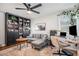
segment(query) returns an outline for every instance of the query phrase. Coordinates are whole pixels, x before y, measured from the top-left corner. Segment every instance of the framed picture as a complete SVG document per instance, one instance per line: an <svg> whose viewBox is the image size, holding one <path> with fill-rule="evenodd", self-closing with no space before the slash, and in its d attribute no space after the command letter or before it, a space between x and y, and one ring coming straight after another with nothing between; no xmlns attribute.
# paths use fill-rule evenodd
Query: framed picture
<svg viewBox="0 0 79 59"><path fill-rule="evenodd" d="M37 30L41 31L45 31L46 25L45 23L38 23L37 25L36 23Z"/></svg>

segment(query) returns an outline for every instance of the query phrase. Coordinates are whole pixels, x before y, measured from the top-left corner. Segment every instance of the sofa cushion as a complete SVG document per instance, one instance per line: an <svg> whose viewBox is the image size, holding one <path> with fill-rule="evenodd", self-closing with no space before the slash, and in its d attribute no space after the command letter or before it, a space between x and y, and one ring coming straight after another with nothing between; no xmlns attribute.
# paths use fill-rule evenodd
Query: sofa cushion
<svg viewBox="0 0 79 59"><path fill-rule="evenodd" d="M48 38L47 34L43 34L45 35L42 35L42 40L46 40Z"/></svg>
<svg viewBox="0 0 79 59"><path fill-rule="evenodd" d="M38 40L39 39L44 40L48 38L48 35L46 34L32 34L32 38L36 38Z"/></svg>
<svg viewBox="0 0 79 59"><path fill-rule="evenodd" d="M32 34L32 38L36 38L41 39L41 34Z"/></svg>
<svg viewBox="0 0 79 59"><path fill-rule="evenodd" d="M40 39L39 40L33 41L32 40L32 44L39 45L43 43L45 41Z"/></svg>

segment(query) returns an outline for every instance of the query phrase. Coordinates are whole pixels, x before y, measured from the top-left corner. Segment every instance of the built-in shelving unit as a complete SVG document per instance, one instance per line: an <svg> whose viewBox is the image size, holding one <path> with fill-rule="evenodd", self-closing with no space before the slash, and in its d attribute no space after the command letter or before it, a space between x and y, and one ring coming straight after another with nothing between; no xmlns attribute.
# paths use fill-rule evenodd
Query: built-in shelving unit
<svg viewBox="0 0 79 59"><path fill-rule="evenodd" d="M5 32L6 40L6 45L11 45L16 43L16 39L20 37L20 36L25 37L29 36L30 32L30 23L31 23L30 19L26 19L26 18L15 15L8 13L6 13L5 16L5 30L6 34Z"/></svg>

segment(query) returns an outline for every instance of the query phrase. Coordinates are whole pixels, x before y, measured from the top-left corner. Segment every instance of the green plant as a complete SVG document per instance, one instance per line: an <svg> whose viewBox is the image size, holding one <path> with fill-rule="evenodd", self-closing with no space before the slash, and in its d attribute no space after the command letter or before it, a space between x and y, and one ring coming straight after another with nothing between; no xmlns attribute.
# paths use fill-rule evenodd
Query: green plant
<svg viewBox="0 0 79 59"><path fill-rule="evenodd" d="M64 15L70 16L71 20L70 18L70 23L71 25L75 25L76 19L74 19L74 15L75 17L78 13L79 15L79 10L77 8L76 10L72 10L64 11L61 13Z"/></svg>
<svg viewBox="0 0 79 59"><path fill-rule="evenodd" d="M8 18L9 20L13 20L13 21L17 19L15 16L9 16Z"/></svg>

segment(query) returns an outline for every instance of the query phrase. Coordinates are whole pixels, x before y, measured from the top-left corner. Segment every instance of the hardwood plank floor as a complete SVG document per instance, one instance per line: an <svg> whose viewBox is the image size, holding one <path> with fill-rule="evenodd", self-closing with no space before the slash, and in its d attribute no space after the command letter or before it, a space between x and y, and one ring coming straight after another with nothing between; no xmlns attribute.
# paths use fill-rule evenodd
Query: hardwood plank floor
<svg viewBox="0 0 79 59"><path fill-rule="evenodd" d="M57 50L53 48L52 50L51 47L52 46L47 46L40 50L39 50L32 48L31 44L29 43L27 47L27 43L25 46L23 45L21 50L19 49L20 48L15 45L7 46L0 48L0 56L60 56L58 55L53 55L54 52L57 51Z"/></svg>
<svg viewBox="0 0 79 59"><path fill-rule="evenodd" d="M20 50L16 47L18 46L13 45L15 46L10 46L5 48L7 49L1 48L4 49L0 51L0 55L3 56L52 56L53 54L52 53L53 51L50 46L44 48L40 50L34 49L31 47L31 44L28 44L28 48L27 45L25 46Z"/></svg>
<svg viewBox="0 0 79 59"><path fill-rule="evenodd" d="M0 47L0 51L3 50L16 46L16 44L14 45L6 46Z"/></svg>

